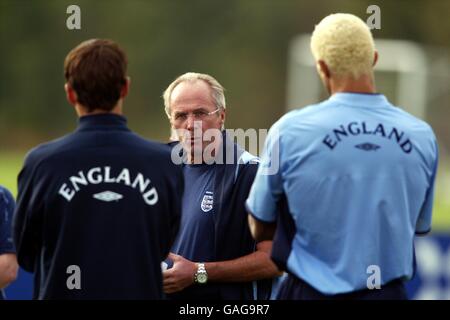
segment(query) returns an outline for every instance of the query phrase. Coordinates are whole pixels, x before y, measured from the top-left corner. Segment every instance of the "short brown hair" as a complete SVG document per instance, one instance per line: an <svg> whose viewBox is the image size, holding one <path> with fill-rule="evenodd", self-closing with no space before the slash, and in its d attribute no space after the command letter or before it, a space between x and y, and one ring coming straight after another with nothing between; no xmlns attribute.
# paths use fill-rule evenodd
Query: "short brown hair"
<svg viewBox="0 0 450 320"><path fill-rule="evenodd" d="M100 39L92 39L83 42L69 52L65 59L64 66L65 79L76 92L79 103L91 111L97 109L108 111L113 109L120 97L122 87L126 82L127 57L125 53L117 44L110 40Z"/></svg>

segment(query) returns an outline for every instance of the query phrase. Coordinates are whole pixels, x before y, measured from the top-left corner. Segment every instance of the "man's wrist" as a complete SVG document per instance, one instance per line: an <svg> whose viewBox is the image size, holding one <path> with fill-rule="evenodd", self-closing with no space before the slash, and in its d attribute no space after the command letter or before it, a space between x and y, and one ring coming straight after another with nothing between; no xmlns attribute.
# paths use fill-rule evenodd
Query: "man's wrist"
<svg viewBox="0 0 450 320"><path fill-rule="evenodd" d="M197 269L194 275L194 283L202 284L206 284L208 280L208 274L206 270L206 267L204 263L197 263Z"/></svg>

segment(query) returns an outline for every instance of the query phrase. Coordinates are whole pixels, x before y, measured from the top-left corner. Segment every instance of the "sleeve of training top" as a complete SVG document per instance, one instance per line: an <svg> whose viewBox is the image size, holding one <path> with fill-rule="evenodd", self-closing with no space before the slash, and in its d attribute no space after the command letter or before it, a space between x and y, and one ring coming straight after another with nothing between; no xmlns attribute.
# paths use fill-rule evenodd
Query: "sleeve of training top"
<svg viewBox="0 0 450 320"><path fill-rule="evenodd" d="M36 169L29 156L28 156L18 178L18 193L16 210L13 221L13 237L16 248L19 265L24 269L30 272L34 272L35 262L40 250L42 221L43 203L44 180L37 177Z"/></svg>
<svg viewBox="0 0 450 320"><path fill-rule="evenodd" d="M246 202L247 209L255 218L264 222L274 222L278 211L277 206L278 201L283 192L283 188L281 176L281 166L280 149L281 142L278 127L276 123L270 130L266 139L265 146L259 167L248 198Z"/></svg>
<svg viewBox="0 0 450 320"><path fill-rule="evenodd" d="M435 180L437 172L438 164L438 147L435 139L434 144L434 158L432 172L429 182L429 187L426 194L425 199L420 212L416 225L416 231L415 229L416 234L424 234L428 233L431 229L432 215L433 202L434 198Z"/></svg>
<svg viewBox="0 0 450 320"><path fill-rule="evenodd" d="M170 228L171 228L170 232L170 244L167 253L168 254L170 249L172 246L177 236L179 229L181 219L182 203L183 196L184 190L184 176L180 165L176 166L175 164L176 168L176 175L177 181L176 179L175 189L173 192L174 197L172 202Z"/></svg>
<svg viewBox="0 0 450 320"><path fill-rule="evenodd" d="M11 253L15 253L15 249L14 247L11 233L13 213L14 213L15 205L14 199L10 192L5 189L0 189L0 254Z"/></svg>

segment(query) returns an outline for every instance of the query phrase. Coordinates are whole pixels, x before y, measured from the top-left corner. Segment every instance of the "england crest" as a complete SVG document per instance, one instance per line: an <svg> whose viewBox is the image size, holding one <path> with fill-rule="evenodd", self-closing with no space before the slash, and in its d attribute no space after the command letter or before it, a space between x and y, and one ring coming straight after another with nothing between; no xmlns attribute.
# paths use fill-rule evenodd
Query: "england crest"
<svg viewBox="0 0 450 320"><path fill-rule="evenodd" d="M201 203L201 207L202 211L207 212L209 212L213 207L213 192L207 191L206 191L205 195L204 195Z"/></svg>

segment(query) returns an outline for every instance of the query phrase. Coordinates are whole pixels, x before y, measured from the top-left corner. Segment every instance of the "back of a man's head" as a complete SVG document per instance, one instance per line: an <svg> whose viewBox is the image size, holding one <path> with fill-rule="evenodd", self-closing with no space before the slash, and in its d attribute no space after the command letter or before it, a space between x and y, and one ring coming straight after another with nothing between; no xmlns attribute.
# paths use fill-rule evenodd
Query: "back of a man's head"
<svg viewBox="0 0 450 320"><path fill-rule="evenodd" d="M92 39L83 42L69 52L65 59L64 68L66 82L75 90L78 102L90 111L98 109L106 111L111 111L114 107L120 98L122 88L126 82L127 62L126 54L117 44L110 40L98 39Z"/></svg>
<svg viewBox="0 0 450 320"><path fill-rule="evenodd" d="M359 18L351 14L337 13L326 17L316 26L311 38L311 50L316 61L323 60L327 65L332 73L338 77L352 76L358 78L364 74L371 74L373 65L375 50L374 41L370 30L366 24Z"/></svg>

